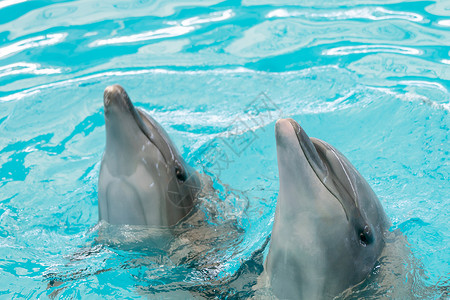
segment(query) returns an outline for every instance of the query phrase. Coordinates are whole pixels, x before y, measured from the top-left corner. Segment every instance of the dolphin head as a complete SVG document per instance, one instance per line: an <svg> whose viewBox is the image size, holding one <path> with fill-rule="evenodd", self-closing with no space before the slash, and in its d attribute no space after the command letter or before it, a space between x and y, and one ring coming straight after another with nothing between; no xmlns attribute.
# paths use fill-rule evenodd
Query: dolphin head
<svg viewBox="0 0 450 300"><path fill-rule="evenodd" d="M269 252L266 262L266 268L273 292L281 298L304 299L322 298L329 296L335 296L347 288L363 280L374 266L384 245L383 233L389 227L389 222L377 197L363 177L341 153L326 142L309 137L298 123L292 119L281 119L276 124L276 137L280 187Z"/></svg>
<svg viewBox="0 0 450 300"><path fill-rule="evenodd" d="M104 92L104 104L106 135L106 145L100 168L98 197L99 203L99 219L104 220L111 224L146 225L167 226L175 224L187 214L193 206L194 200L200 187L200 181L197 173L181 157L165 131L155 120L142 110L135 108L125 90L120 85L114 85L106 88Z"/></svg>

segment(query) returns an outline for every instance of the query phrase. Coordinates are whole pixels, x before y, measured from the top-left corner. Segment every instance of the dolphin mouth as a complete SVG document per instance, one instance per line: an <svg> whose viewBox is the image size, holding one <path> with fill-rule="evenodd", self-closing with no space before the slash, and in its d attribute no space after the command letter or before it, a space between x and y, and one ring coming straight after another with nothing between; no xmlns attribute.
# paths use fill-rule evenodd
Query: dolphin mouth
<svg viewBox="0 0 450 300"><path fill-rule="evenodd" d="M291 124L293 128L300 146L306 158L319 179L325 184L324 182L328 176L328 170L322 159L319 154L314 144L301 126L293 119L290 118L285 120Z"/></svg>
<svg viewBox="0 0 450 300"><path fill-rule="evenodd" d="M150 118L147 118L149 123L153 128L150 129L144 122L141 116L143 112L137 110L123 87L117 84L106 87L104 93L104 105L105 115L108 115L112 107L115 106L123 113L129 113L140 130L148 139L161 153L166 164L169 164L170 159L174 157L173 151L168 144L160 141L165 141L165 139L156 137L161 135L158 130L154 120ZM169 157L167 157L169 153Z"/></svg>
<svg viewBox="0 0 450 300"><path fill-rule="evenodd" d="M310 138L299 124L294 119L282 119L277 122L276 130L277 132L277 145L282 135L281 131L282 123L286 124L286 122L290 123L294 131L301 149L310 166L315 173L322 184L334 197L341 205L345 213L348 222L352 223L361 237L362 245L373 242L373 236L365 216L362 215L357 199L358 197L354 184L356 184L349 174L357 171L345 157L333 147L325 142L315 138Z"/></svg>
<svg viewBox="0 0 450 300"><path fill-rule="evenodd" d="M277 133L280 129L287 121L293 129L297 138L300 148L313 171L322 184L336 199L342 206L348 221L349 219L349 212L351 209L349 206L350 200L342 200L342 193L336 187L337 182L333 179L334 175L334 171L327 161L327 155L320 149L324 146L328 148L327 144L317 139L312 139L307 135L305 131L295 120L290 118L277 121L276 127ZM278 135L277 137L277 144L278 142Z"/></svg>

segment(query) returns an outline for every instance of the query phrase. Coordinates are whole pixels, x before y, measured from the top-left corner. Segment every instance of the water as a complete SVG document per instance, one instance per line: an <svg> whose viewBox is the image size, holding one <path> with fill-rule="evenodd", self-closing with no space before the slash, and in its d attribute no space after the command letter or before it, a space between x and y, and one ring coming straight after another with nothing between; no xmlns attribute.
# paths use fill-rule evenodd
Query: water
<svg viewBox="0 0 450 300"><path fill-rule="evenodd" d="M448 292L450 265L449 205L450 183L449 143L450 77L450 6L448 1L300 1L300 5L293 1L144 1L45 1L3 0L0 6L0 298L94 297L128 298L143 297L245 297L252 294L236 282L236 271L247 272L260 267L252 254L263 246L271 230L278 189L274 123L278 117L292 117L301 123L310 136L318 137L332 144L347 156L365 177L378 195L395 229L401 229L417 262L415 284L427 292L415 293L418 298L437 298ZM97 181L100 161L105 142L102 97L103 89L114 82L123 85L137 105L146 109L164 126L188 162L212 178L216 194L199 202L196 213L205 214L211 231L204 235L199 222L179 229L184 242L196 233L205 238L196 240L197 253L187 243L171 244L167 250L152 246L123 248L96 242L103 229L97 225ZM127 228L120 233L137 237L143 229ZM390 295L381 289L378 295Z"/></svg>

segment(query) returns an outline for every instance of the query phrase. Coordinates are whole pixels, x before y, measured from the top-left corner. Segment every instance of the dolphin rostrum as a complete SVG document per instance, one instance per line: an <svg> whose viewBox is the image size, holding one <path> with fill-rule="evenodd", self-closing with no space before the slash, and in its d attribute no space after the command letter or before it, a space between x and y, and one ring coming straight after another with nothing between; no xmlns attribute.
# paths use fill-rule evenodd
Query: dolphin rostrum
<svg viewBox="0 0 450 300"><path fill-rule="evenodd" d="M390 222L374 192L366 181L348 160L337 149L325 142L314 138L309 138L301 126L292 119L282 119L276 122L276 138L280 188L277 203L269 251L265 263L265 281L275 296L281 299L315 299L332 298L348 288L364 280L374 267L385 245L384 234L389 228Z"/></svg>
<svg viewBox="0 0 450 300"><path fill-rule="evenodd" d="M201 188L201 182L198 173L185 162L165 131L155 120L142 110L134 107L129 97L123 88L118 85L113 85L106 88L104 92L104 104L106 135L106 146L101 163L98 188L99 219L114 225L124 224L130 225L170 226L175 224L186 216L190 211Z"/></svg>

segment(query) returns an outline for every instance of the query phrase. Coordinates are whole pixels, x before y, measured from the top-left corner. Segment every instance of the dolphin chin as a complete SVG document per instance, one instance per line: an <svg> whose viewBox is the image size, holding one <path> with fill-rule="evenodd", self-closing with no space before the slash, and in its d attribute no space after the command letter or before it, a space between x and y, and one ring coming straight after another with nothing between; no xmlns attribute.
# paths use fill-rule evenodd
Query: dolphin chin
<svg viewBox="0 0 450 300"><path fill-rule="evenodd" d="M373 268L384 246L384 234L390 223L377 197L363 177L337 149L319 139L309 138L301 126L291 118L277 121L276 130L277 151L280 186L269 251L265 264L265 271L270 288L277 297L285 299L318 299L334 297L346 289L364 280Z"/></svg>
<svg viewBox="0 0 450 300"><path fill-rule="evenodd" d="M104 92L104 102L106 137L106 145L100 168L98 189L99 219L114 224L161 226L170 226L176 224L189 213L201 188L201 182L198 173L185 162L163 128L143 110L135 108L128 95L120 85L114 85L106 88Z"/></svg>

